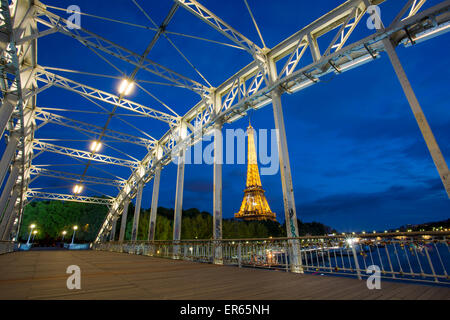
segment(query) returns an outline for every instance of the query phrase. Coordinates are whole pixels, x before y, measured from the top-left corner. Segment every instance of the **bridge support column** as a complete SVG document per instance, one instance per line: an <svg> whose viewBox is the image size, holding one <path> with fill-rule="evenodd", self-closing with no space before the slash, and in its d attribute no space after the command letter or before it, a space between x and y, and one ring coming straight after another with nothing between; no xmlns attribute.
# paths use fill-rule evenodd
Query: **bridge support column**
<svg viewBox="0 0 450 320"><path fill-rule="evenodd" d="M186 146L182 145L180 148L178 158L178 165L177 176L176 193L175 204L174 215L173 238L174 242L180 241L181 237L182 208L183 197L184 181L185 158ZM180 248L178 244L174 244L173 253L173 258L178 260L179 256L179 250Z"/></svg>
<svg viewBox="0 0 450 320"><path fill-rule="evenodd" d="M148 239L149 241L153 241L155 238L156 221L157 213L158 201L159 193L160 179L161 169L161 165L157 165L155 172L153 186L152 200L151 207L151 211L149 224Z"/></svg>
<svg viewBox="0 0 450 320"><path fill-rule="evenodd" d="M216 123L214 127L214 183L213 206L213 238L214 242L213 246L214 250L214 264L223 264L222 237L222 175L223 153L222 123Z"/></svg>
<svg viewBox="0 0 450 320"><path fill-rule="evenodd" d="M129 199L125 199L127 200L124 200L124 206L122 214L120 231L119 236L119 242L123 242L124 240L126 228L129 203L130 202Z"/></svg>
<svg viewBox="0 0 450 320"><path fill-rule="evenodd" d="M281 88L277 87L271 93L272 102L274 117L275 127L277 131L278 148L280 168L280 174L282 186L285 215L285 219L287 231L287 237L292 238L298 237L298 230L296 210L290 163L287 142L282 106L281 99ZM300 249L300 244L298 240L288 240L288 247L290 268L292 272L303 273L302 263ZM268 63L270 82L276 82L278 75L275 62L271 59Z"/></svg>
<svg viewBox="0 0 450 320"><path fill-rule="evenodd" d="M292 238L298 237L298 230L296 210L290 163L289 158L286 134L282 109L280 87L272 91L272 100L275 124L278 134L278 147L280 167L280 173L282 185L285 214L285 218L287 231L287 237ZM291 270L292 272L303 273L303 270L301 266L300 245L298 240L289 240L288 242Z"/></svg>
<svg viewBox="0 0 450 320"><path fill-rule="evenodd" d="M10 173L0 198L0 221L2 221L2 217L4 216L6 207L11 194L13 188L17 180L19 173L19 166L14 164Z"/></svg>
<svg viewBox="0 0 450 320"><path fill-rule="evenodd" d="M18 208L15 217L14 222L17 217L17 223L15 223L12 225L10 233L10 239L13 241L18 241L23 214L23 212L21 212L21 208Z"/></svg>
<svg viewBox="0 0 450 320"><path fill-rule="evenodd" d="M143 189L144 185L142 181L141 181L138 186L136 197L136 202L134 215L131 239L133 241L137 241L139 222L141 205Z"/></svg>
<svg viewBox="0 0 450 320"><path fill-rule="evenodd" d="M5 241L9 239L9 235L11 230L12 224L16 216L14 208L15 208L15 204L20 192L19 188L15 188L10 198L6 209L5 214L0 225L0 239Z"/></svg>
<svg viewBox="0 0 450 320"><path fill-rule="evenodd" d="M110 241L113 242L115 241L115 237L117 222L118 217L113 219L112 227L110 235Z"/></svg>
<svg viewBox="0 0 450 320"><path fill-rule="evenodd" d="M0 186L2 185L7 172L12 160L16 150L19 142L19 138L16 134L12 134L9 140L0 162Z"/></svg>
<svg viewBox="0 0 450 320"><path fill-rule="evenodd" d="M11 94L7 94L0 108L0 130L1 134L0 137L2 137L5 130L8 122L17 103L17 96L15 96Z"/></svg>
<svg viewBox="0 0 450 320"><path fill-rule="evenodd" d="M448 167L434 136L425 116L414 92L396 52L394 46L389 38L387 38L382 41L390 60L408 101L411 109L417 122L427 146L441 179L448 196L450 199L450 173Z"/></svg>

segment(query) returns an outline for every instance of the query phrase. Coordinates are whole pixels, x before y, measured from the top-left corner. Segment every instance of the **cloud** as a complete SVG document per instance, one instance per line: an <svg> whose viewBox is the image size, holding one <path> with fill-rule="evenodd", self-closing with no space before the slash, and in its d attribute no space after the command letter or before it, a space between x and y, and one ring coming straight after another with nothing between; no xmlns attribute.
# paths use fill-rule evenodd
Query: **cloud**
<svg viewBox="0 0 450 320"><path fill-rule="evenodd" d="M354 230L367 230L390 227L395 227L409 223L419 223L434 219L438 220L448 218L450 205L440 179L429 179L418 182L412 186L394 185L380 192L368 193L347 193L330 195L311 202L298 203L297 213L299 218L306 221L315 220L322 222L343 231Z"/></svg>
<svg viewBox="0 0 450 320"><path fill-rule="evenodd" d="M187 180L185 183L185 189L186 191L197 192L213 192L213 184L212 180L206 180L197 179L193 180Z"/></svg>

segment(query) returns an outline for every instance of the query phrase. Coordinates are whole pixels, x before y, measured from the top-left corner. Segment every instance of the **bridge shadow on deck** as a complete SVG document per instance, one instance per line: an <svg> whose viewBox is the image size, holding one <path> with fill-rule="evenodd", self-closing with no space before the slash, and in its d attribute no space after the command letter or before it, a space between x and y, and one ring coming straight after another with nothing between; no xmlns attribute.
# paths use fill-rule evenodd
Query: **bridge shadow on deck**
<svg viewBox="0 0 450 320"><path fill-rule="evenodd" d="M18 252L0 255L0 299L169 299L256 299L395 299L450 299L450 288L382 281L380 290L368 290L365 282L355 279L304 274L295 274L279 271L231 267L135 255L87 250L89 251L40 251ZM68 290L66 284L67 278L66 269L69 265L78 265L81 269L81 290Z"/></svg>

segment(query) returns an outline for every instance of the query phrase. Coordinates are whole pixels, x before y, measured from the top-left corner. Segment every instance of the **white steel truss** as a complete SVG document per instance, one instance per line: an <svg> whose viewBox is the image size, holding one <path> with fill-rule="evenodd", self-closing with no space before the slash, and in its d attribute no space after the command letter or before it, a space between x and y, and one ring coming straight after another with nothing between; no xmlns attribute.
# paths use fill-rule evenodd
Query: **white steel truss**
<svg viewBox="0 0 450 320"><path fill-rule="evenodd" d="M43 192L32 190L28 190L26 196L33 199L28 200L29 203L34 199L54 200L63 201L79 202L86 203L105 205L111 205L112 201L111 199L103 198L91 197L76 195L72 195L52 193Z"/></svg>
<svg viewBox="0 0 450 320"><path fill-rule="evenodd" d="M6 36L0 36L0 48L6 64L0 66L1 71L16 75L14 81L2 78L2 104L9 100L17 104L7 128L11 136L18 133L21 139L15 161L21 163L21 173L16 186L20 186L22 197L18 197L17 208L21 212L29 180L32 150L55 152L73 157L130 167L134 170L126 182L120 182L120 190L115 199L110 201L111 208L98 234L97 241L105 236L111 229L113 221L122 213L124 203L135 197L140 185L153 179L156 169L167 165L178 150L198 142L202 134L209 131L215 126L233 122L246 115L247 111L260 108L272 103L272 92L293 93L318 83L327 74L340 74L380 57L386 50L385 41L389 40L396 46L401 44L408 46L449 31L450 13L450 1L441 1L433 7L420 11L427 0L404 0L405 4L394 20L385 27L360 40L349 42L356 27L365 21L369 6L382 4L394 0L349 0L289 37L272 48L261 48L195 0L176 0L168 17L169 22L178 5L205 22L253 57L253 61L215 88L208 87L181 75L146 58L146 52L140 55L85 29L68 29L66 20L51 12L41 3L32 6L31 0L17 0L25 9L23 15L31 26L25 32L14 30L9 13L8 1L1 0L0 25ZM142 69L160 77L173 86L186 88L199 94L202 99L183 116L171 115L57 75L39 66L30 56L39 38L58 31L78 41L92 50L98 50L136 66L135 72ZM35 120L60 124L78 130L95 134L99 134L99 127L42 111L36 107L36 94L52 86L62 88L96 100L168 123L171 128L158 140L145 140L104 128L100 134L121 141L145 145L149 151L140 162L120 159L53 145L34 139ZM21 85L19 74L30 67L31 81ZM440 172L446 191L450 196L450 186L445 177L449 177L449 172ZM319 47L319 39L326 35L330 40L324 48ZM76 180L76 175L62 174L62 178ZM167 24L158 30L155 42L164 31ZM37 31L36 23L49 29ZM179 134L183 129L187 136L182 141ZM309 54L313 62L304 63ZM82 176L87 181L93 177ZM22 64L24 56L29 60ZM24 118L24 109L29 111ZM13 93L18 99L11 99ZM38 82L44 85L39 89Z"/></svg>
<svg viewBox="0 0 450 320"><path fill-rule="evenodd" d="M260 52L262 48L260 48L250 40L244 36L239 32L225 22L224 21L198 2L194 0L174 0L183 6L187 10L218 31L237 45L248 52L253 56Z"/></svg>
<svg viewBox="0 0 450 320"><path fill-rule="evenodd" d="M8 205L3 213L2 230L5 231L2 236L2 240L9 240L18 234L26 200L26 192L30 179L29 172L32 156L31 140L34 134L34 116L33 111L36 102L37 86L33 78L35 65L37 64L36 45L35 41L20 43L22 39L37 31L36 24L30 13L31 1L15 1L10 7L7 0L1 0L0 15L0 28L2 33L7 36L2 37L1 51L2 91L2 107L0 108L2 128L2 136L4 131L3 121L8 121L7 125L10 135L9 144L17 147L11 158L2 158L0 167L12 166L11 172L20 167L18 177L11 189L3 189L4 198L8 200Z"/></svg>
<svg viewBox="0 0 450 320"><path fill-rule="evenodd" d="M429 30L439 29L449 21L450 1L445 1L423 12L416 10L414 14L392 24L387 28L350 44L346 44L352 32L361 20L361 16L367 11L368 5L378 5L386 1L380 0L350 0L296 33L265 53L269 61L276 63L285 57L289 57L275 81L265 81L265 72L268 68L261 69L261 59L256 59L215 89L213 94L220 97L220 112L215 112L211 100L200 102L183 116L184 121L203 132L208 131L215 122L230 123L244 116L249 109L258 109L271 103L270 92L276 88L282 87L285 92L292 93L306 88L319 82L320 78L330 73L340 74L377 58L385 49L382 40L388 38L395 39L396 43L407 45L410 39L405 31L416 34ZM170 162L172 151L177 145L174 138L179 129L174 127L162 137L159 143L163 151L162 160L148 167L143 180L148 181L153 178L155 167L160 162L164 165ZM317 38L335 30L337 27L341 27L323 55L318 55L309 65L300 67L300 61L307 47L316 47L311 49L312 52L317 52ZM176 0L186 7L185 3L189 4L188 9L217 29L221 29L221 20L213 18L213 14L197 6L197 2ZM134 197L137 189L124 188L116 198L117 206L125 199ZM235 33L230 37L238 37L232 41L246 47L247 52L251 47ZM134 186L140 180L139 175L133 173L127 181ZM110 220L111 212L100 230L97 240L107 231L106 222ZM184 142L188 144L195 143L194 132L190 132ZM232 28L224 24L224 31L233 33ZM151 157L156 153L151 151L144 159ZM406 8L414 4L406 3ZM450 196L450 189L445 188Z"/></svg>
<svg viewBox="0 0 450 320"><path fill-rule="evenodd" d="M119 141L143 146L149 149L155 144L156 140L154 139L152 140L140 137L137 137L129 134L116 131L107 128L105 129L99 126L90 124L77 120L72 119L36 108L35 113L36 120L42 121L38 128L47 123L51 123L56 124L96 135L102 134L106 137Z"/></svg>
<svg viewBox="0 0 450 320"><path fill-rule="evenodd" d="M43 68L40 67L36 72L36 80L43 83L68 90L90 98L98 100L124 109L148 116L149 117L165 122L171 125L176 123L179 119L179 117L173 116L168 114L148 107L120 97L110 93L90 87L47 71Z"/></svg>
<svg viewBox="0 0 450 320"><path fill-rule="evenodd" d="M96 177L83 175L65 172L55 170L51 170L40 167L35 166L31 166L30 171L30 175L48 177L66 180L70 181L81 182L84 184L99 184L108 185L116 187L121 188L125 185L126 181L122 180L118 180Z"/></svg>
<svg viewBox="0 0 450 320"><path fill-rule="evenodd" d="M32 146L34 150L55 153L71 157L76 158L87 160L91 160L108 164L128 167L131 168L135 168L139 166L139 163L129 160L122 159L81 150L74 149L60 146L40 141L36 139L32 141Z"/></svg>
<svg viewBox="0 0 450 320"><path fill-rule="evenodd" d="M142 56L112 42L83 28L70 30L67 26L67 20L47 10L42 6L35 6L36 15L35 20L41 24L77 40L87 47L100 50L104 52L154 74L180 87L189 89L201 95L208 94L210 89L197 82L179 74L157 63L145 58L143 60Z"/></svg>

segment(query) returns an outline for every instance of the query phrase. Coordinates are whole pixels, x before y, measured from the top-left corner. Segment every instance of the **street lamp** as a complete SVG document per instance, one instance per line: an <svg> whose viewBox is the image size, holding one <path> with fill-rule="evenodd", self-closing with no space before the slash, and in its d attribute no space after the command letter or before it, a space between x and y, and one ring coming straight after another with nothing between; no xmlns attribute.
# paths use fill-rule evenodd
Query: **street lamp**
<svg viewBox="0 0 450 320"><path fill-rule="evenodd" d="M34 241L35 237L38 232L39 231L35 230L33 232L32 244Z"/></svg>
<svg viewBox="0 0 450 320"><path fill-rule="evenodd" d="M75 225L73 228L73 230L74 230L71 244L74 244L74 239L76 231L78 228L79 227Z"/></svg>
<svg viewBox="0 0 450 320"><path fill-rule="evenodd" d="M76 194L80 194L82 191L83 190L83 186L78 184L76 184L73 189L73 193Z"/></svg>
<svg viewBox="0 0 450 320"><path fill-rule="evenodd" d="M63 242L64 242L64 238L67 233L68 232L64 230L63 232L62 230L62 236L63 234L62 241Z"/></svg>
<svg viewBox="0 0 450 320"><path fill-rule="evenodd" d="M99 141L95 140L91 142L90 149L91 151L96 153L101 149L102 145L103 144Z"/></svg>
<svg viewBox="0 0 450 320"><path fill-rule="evenodd" d="M134 82L130 81L126 80L128 79L123 79L119 86L118 90L119 94L126 96L130 94L131 93L133 88L134 88Z"/></svg>
<svg viewBox="0 0 450 320"><path fill-rule="evenodd" d="M32 232L33 232L33 230L36 226L35 224L31 224L30 227L31 231L30 229L29 236L27 241L27 245L29 244Z"/></svg>

